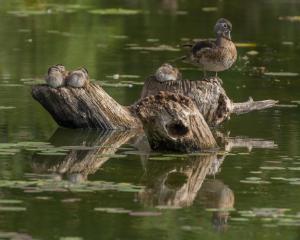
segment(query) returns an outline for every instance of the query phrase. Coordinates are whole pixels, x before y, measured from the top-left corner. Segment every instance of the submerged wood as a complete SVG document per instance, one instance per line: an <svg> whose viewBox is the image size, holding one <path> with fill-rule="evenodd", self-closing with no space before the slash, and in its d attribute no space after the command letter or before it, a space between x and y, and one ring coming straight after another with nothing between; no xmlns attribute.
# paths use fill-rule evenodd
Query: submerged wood
<svg viewBox="0 0 300 240"><path fill-rule="evenodd" d="M135 105L135 110L142 123L150 145L153 150L164 150L186 152L195 151L199 151L207 149L216 148L217 144L211 132L209 127L201 114L191 99L182 95L166 92L159 92L161 93L144 98Z"/></svg>
<svg viewBox="0 0 300 240"><path fill-rule="evenodd" d="M70 87L52 88L46 85L36 85L32 87L32 95L51 115L60 126L68 128L95 128L104 130L142 128L141 124L138 118L134 114L130 112L128 108L124 107L119 104L111 97L98 85L91 83L86 87L84 88L74 88Z"/></svg>

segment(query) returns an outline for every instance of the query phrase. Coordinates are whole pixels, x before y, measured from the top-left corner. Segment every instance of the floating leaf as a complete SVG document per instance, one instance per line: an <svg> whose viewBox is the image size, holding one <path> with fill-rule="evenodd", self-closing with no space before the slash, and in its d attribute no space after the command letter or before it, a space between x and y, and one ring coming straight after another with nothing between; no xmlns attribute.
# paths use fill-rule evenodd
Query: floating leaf
<svg viewBox="0 0 300 240"><path fill-rule="evenodd" d="M253 47L257 47L257 44L255 43L236 43L234 44L238 47L245 48Z"/></svg>
<svg viewBox="0 0 300 240"><path fill-rule="evenodd" d="M145 211L143 212L130 212L129 214L130 216L145 217L159 216L162 214L159 212L149 212Z"/></svg>
<svg viewBox="0 0 300 240"><path fill-rule="evenodd" d="M81 237L71 236L67 236L65 237L60 237L59 240L83 240L83 238Z"/></svg>
<svg viewBox="0 0 300 240"><path fill-rule="evenodd" d="M285 45L290 46L294 45L294 42L288 41L283 41L282 44Z"/></svg>
<svg viewBox="0 0 300 240"><path fill-rule="evenodd" d="M174 160L174 157L162 156L158 157L150 157L149 160L164 161Z"/></svg>
<svg viewBox="0 0 300 240"><path fill-rule="evenodd" d="M274 218L275 217L284 216L284 213L288 211L290 211L290 209L282 208L254 208L253 211L256 217L270 217Z"/></svg>
<svg viewBox="0 0 300 240"><path fill-rule="evenodd" d="M48 200L52 199L52 197L44 196L39 196L35 197L36 199L41 200Z"/></svg>
<svg viewBox="0 0 300 240"><path fill-rule="evenodd" d="M140 14L141 12L140 10L132 9L115 8L112 8L108 9L95 9L88 11L88 12L92 14L105 15L133 15Z"/></svg>
<svg viewBox="0 0 300 240"><path fill-rule="evenodd" d="M159 205L155 207L158 209L165 210L163 209L169 210L167 209L174 210L183 208L179 206L165 205Z"/></svg>
<svg viewBox="0 0 300 240"><path fill-rule="evenodd" d="M298 171L300 171L300 167L288 167L289 170Z"/></svg>
<svg viewBox="0 0 300 240"><path fill-rule="evenodd" d="M81 201L81 199L79 198L69 198L65 199L62 199L61 202L66 203L72 203Z"/></svg>
<svg viewBox="0 0 300 240"><path fill-rule="evenodd" d="M131 212L132 211L121 208L94 208L95 211L99 211L109 213L121 213L121 214L125 213L127 214Z"/></svg>
<svg viewBox="0 0 300 240"><path fill-rule="evenodd" d="M232 221L245 222L250 220L248 218L236 217L231 217L230 220Z"/></svg>
<svg viewBox="0 0 300 240"><path fill-rule="evenodd" d="M58 152L48 151L50 152L45 151L44 152L40 152L36 153L39 155L48 156L63 156L68 154L64 152Z"/></svg>
<svg viewBox="0 0 300 240"><path fill-rule="evenodd" d="M236 210L233 208L206 208L205 210L209 212L231 212Z"/></svg>
<svg viewBox="0 0 300 240"><path fill-rule="evenodd" d="M0 188L9 188L24 189L25 192L64 192L68 191L73 192L90 192L99 191L112 190L122 192L139 192L144 189L144 187L135 185L128 183L127 184L123 183L114 183L102 181L86 181L78 183L72 183L68 181L57 181L54 179L36 179L38 180L32 179L34 180L26 181L0 180Z"/></svg>
<svg viewBox="0 0 300 240"><path fill-rule="evenodd" d="M245 54L252 56L258 55L260 53L258 51L252 50L250 51L249 51Z"/></svg>
<svg viewBox="0 0 300 240"><path fill-rule="evenodd" d="M0 110L5 110L14 109L17 107L11 106L0 106Z"/></svg>
<svg viewBox="0 0 300 240"><path fill-rule="evenodd" d="M19 204L23 202L24 201L12 199L0 199L0 204Z"/></svg>
<svg viewBox="0 0 300 240"><path fill-rule="evenodd" d="M148 47L134 46L127 48L131 50L150 51L167 51L176 52L181 50L179 48L175 48L171 46L167 45L159 45L157 46L150 46Z"/></svg>
<svg viewBox="0 0 300 240"><path fill-rule="evenodd" d="M277 19L281 20L293 22L300 21L300 16L281 16Z"/></svg>
<svg viewBox="0 0 300 240"><path fill-rule="evenodd" d="M26 208L22 207L8 207L0 206L0 213L2 211L17 212L22 211L26 211Z"/></svg>
<svg viewBox="0 0 300 240"><path fill-rule="evenodd" d="M207 12L214 12L218 10L218 8L216 7L204 7L203 6L202 11Z"/></svg>
<svg viewBox="0 0 300 240"><path fill-rule="evenodd" d="M149 38L145 40L148 42L159 42L161 40L154 38Z"/></svg>
<svg viewBox="0 0 300 240"><path fill-rule="evenodd" d="M13 11L9 11L6 13L20 17L26 17L34 15L45 15L50 13L46 10L29 10L23 9L25 10Z"/></svg>
<svg viewBox="0 0 300 240"><path fill-rule="evenodd" d="M260 169L265 170L284 170L285 168L284 167L270 166L264 166L260 167Z"/></svg>
<svg viewBox="0 0 300 240"><path fill-rule="evenodd" d="M265 73L264 74L264 75L269 76L284 77L292 77L299 76L299 73L289 72L267 72Z"/></svg>
<svg viewBox="0 0 300 240"><path fill-rule="evenodd" d="M257 180L240 180L241 183L252 184L270 184L270 182L269 181Z"/></svg>

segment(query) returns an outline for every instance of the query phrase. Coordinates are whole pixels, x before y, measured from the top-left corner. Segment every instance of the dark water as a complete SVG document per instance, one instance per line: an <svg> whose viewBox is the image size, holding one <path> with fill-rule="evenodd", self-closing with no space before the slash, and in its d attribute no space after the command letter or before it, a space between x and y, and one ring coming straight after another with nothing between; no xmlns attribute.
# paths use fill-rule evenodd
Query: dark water
<svg viewBox="0 0 300 240"><path fill-rule="evenodd" d="M300 228L300 133L300 115L299 111L300 91L300 79L298 75L300 62L300 18L285 18L299 14L300 2L295 0L268 0L178 1L174 0L140 1L63 1L30 0L24 1L0 0L0 234L0 239L236 239L300 239ZM181 55L176 46L188 38L213 37L212 27L219 16L229 18L233 24L233 40L239 44L239 60L233 69L220 74L228 94L234 101L246 101L250 95L255 99L278 99L284 106L234 117L218 129L227 154L191 156L149 153L141 136L133 132L119 132L107 133L92 131L60 129L45 110L30 97L30 85L41 81L49 65L63 62L69 69L85 65L93 79L105 84L104 88L122 104L130 104L138 98L143 79L162 63ZM109 8L135 9L141 11L126 15L105 15L89 13L91 10ZM177 63L186 77L197 80L202 74L191 66ZM269 72L275 72L275 76L260 75L254 68L263 66ZM117 80L110 77L117 74L121 77Z"/></svg>

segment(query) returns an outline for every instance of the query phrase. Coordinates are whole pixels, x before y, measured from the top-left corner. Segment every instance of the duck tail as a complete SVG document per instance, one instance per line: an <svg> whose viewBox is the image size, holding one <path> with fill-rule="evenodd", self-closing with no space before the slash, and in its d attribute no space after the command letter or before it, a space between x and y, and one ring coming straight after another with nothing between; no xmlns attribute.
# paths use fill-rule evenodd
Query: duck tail
<svg viewBox="0 0 300 240"><path fill-rule="evenodd" d="M187 59L187 56L180 56L182 57L178 57L174 59L168 60L171 62L183 61Z"/></svg>

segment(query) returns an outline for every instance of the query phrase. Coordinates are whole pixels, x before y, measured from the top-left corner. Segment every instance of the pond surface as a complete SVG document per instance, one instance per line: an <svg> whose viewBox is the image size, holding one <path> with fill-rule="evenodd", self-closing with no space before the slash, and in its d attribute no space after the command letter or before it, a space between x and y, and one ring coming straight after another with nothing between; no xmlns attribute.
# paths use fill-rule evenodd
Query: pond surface
<svg viewBox="0 0 300 240"><path fill-rule="evenodd" d="M299 110L300 96L300 16L300 2L291 0L254 0L250 1L226 0L221 1L171 0L94 1L90 0L59 1L33 0L0 0L0 209L0 239L198 239L300 239L300 114ZM50 116L30 95L30 85L41 82L48 67L53 64L62 63L71 69L82 66L87 68L92 79L103 85L106 91L123 104L132 104L139 96L144 78L152 73L161 64L182 55L177 45L194 38L213 37L212 27L218 17L226 17L233 22L233 39L238 45L239 60L231 70L220 74L228 95L235 101L246 101L250 95L254 99L278 99L282 105L272 109L236 116L217 130L221 140L223 150L219 155L209 154L188 155L149 153L145 139L136 132L104 132L60 129ZM193 67L179 62L178 66L186 78L199 79L202 73Z"/></svg>

